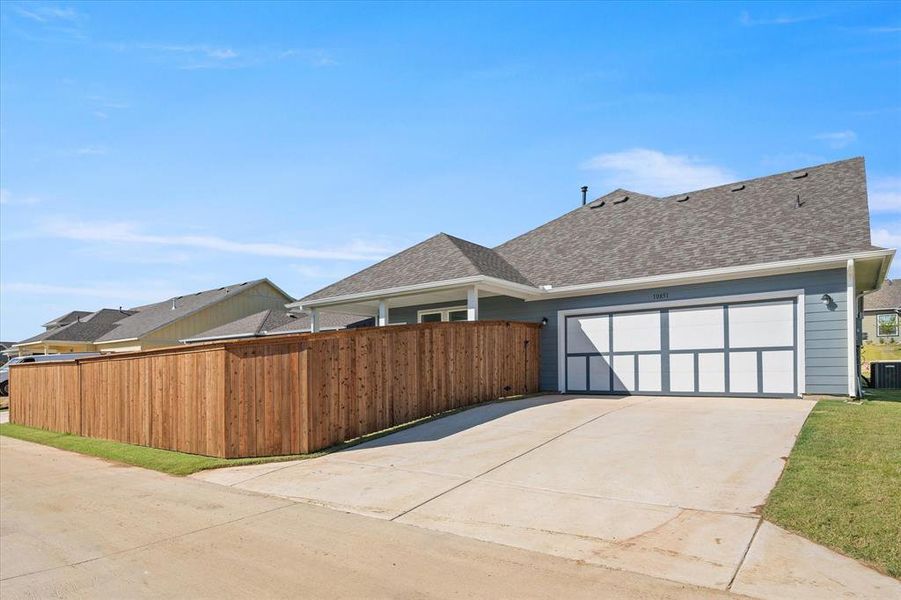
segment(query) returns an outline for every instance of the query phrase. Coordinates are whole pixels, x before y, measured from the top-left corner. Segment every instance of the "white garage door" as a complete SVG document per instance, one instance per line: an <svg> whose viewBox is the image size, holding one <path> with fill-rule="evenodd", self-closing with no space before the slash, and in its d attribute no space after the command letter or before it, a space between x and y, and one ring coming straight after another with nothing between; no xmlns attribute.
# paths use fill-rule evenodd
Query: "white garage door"
<svg viewBox="0 0 901 600"><path fill-rule="evenodd" d="M736 395L793 395L797 393L797 328L795 299L685 307L649 311L581 314L565 317L564 365L566 390L571 392Z"/></svg>

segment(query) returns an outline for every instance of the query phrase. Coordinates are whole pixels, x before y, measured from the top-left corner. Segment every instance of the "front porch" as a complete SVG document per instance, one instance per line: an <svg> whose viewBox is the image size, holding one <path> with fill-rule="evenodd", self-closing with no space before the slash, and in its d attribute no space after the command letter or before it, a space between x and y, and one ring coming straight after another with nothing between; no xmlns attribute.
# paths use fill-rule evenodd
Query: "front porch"
<svg viewBox="0 0 901 600"><path fill-rule="evenodd" d="M377 326L456 321L479 321L481 299L504 296L523 300L531 296L534 290L518 290L505 286L480 283L456 283L445 285L432 285L418 289L385 290L380 293L318 300L305 303L299 302L291 306L310 313L312 332L320 332L321 314L325 312L339 312L374 318Z"/></svg>

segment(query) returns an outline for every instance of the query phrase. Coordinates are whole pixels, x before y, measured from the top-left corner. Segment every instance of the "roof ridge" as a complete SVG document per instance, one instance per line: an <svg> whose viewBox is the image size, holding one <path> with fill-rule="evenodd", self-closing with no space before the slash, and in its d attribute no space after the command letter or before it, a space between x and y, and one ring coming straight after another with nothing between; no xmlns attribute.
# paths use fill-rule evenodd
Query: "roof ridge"
<svg viewBox="0 0 901 600"><path fill-rule="evenodd" d="M460 246L459 241L479 248L492 254L498 260L508 267L525 281L531 281L526 277L511 263L504 257L497 252L492 248L450 235L445 234L454 244L465 258L476 270L479 274L483 274L484 270L477 264L469 254L467 250Z"/></svg>
<svg viewBox="0 0 901 600"><path fill-rule="evenodd" d="M254 332L254 335L261 335L263 328L267 321L271 313L272 308L263 310L263 315L258 324Z"/></svg>
<svg viewBox="0 0 901 600"><path fill-rule="evenodd" d="M848 162L859 160L864 161L863 155L846 159L793 169L777 173L750 178L737 180L714 186L692 190L683 191L658 197L663 200L682 195L689 195L732 186L751 183L766 179L771 179L785 176L804 171L809 171Z"/></svg>

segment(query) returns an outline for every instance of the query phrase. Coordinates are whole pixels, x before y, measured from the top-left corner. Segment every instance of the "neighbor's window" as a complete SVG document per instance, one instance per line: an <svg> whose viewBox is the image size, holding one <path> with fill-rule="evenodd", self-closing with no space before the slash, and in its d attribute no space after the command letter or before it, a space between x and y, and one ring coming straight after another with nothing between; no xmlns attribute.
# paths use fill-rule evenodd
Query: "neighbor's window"
<svg viewBox="0 0 901 600"><path fill-rule="evenodd" d="M467 309L464 307L448 307L450 308L424 310L418 312L418 321L422 323L448 321L467 321Z"/></svg>
<svg viewBox="0 0 901 600"><path fill-rule="evenodd" d="M885 337L895 337L899 336L899 314L881 314L877 315L877 335Z"/></svg>

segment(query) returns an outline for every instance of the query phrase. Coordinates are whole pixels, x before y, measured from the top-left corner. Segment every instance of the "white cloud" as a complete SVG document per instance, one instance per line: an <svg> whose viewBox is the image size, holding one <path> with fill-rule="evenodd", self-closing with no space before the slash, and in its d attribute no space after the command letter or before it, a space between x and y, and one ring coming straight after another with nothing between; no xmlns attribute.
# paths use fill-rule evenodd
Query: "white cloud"
<svg viewBox="0 0 901 600"><path fill-rule="evenodd" d="M901 32L901 26L881 26L879 27L872 27L865 30L869 33L881 34L884 33L897 33Z"/></svg>
<svg viewBox="0 0 901 600"><path fill-rule="evenodd" d="M78 21L83 17L74 8L42 5L31 3L25 5L19 4L13 6L13 10L19 15L23 17L39 23L48 23L54 21L61 21L74 22Z"/></svg>
<svg viewBox="0 0 901 600"><path fill-rule="evenodd" d="M157 61L170 61L178 68L183 70L232 69L246 68L277 61L299 60L312 67L325 67L334 66L339 63L325 49L275 49L263 47L248 47L239 49L226 46L219 46L207 44L192 44L121 43L107 45L112 49L120 51L138 50L148 54Z"/></svg>
<svg viewBox="0 0 901 600"><path fill-rule="evenodd" d="M39 231L40 235L64 239L94 242L140 244L180 247L249 255L322 260L367 260L381 259L395 251L380 244L374 244L361 240L355 240L342 247L321 249L301 247L289 244L265 242L243 242L228 240L217 236L197 235L162 235L143 233L136 224L125 222L79 222L68 220L56 220L45 223Z"/></svg>
<svg viewBox="0 0 901 600"><path fill-rule="evenodd" d="M815 135L814 139L825 141L831 148L840 149L845 147L857 140L857 135L854 131L848 130L833 132L826 132Z"/></svg>
<svg viewBox="0 0 901 600"><path fill-rule="evenodd" d="M885 177L875 177L870 181L868 185L869 207L871 212L897 212L901 213L901 177L897 176L889 176Z"/></svg>
<svg viewBox="0 0 901 600"><path fill-rule="evenodd" d="M13 195L8 189L2 188L4 189L0 189L0 204L12 206L15 205L33 205L41 202L40 198L32 196L26 196L22 197Z"/></svg>
<svg viewBox="0 0 901 600"><path fill-rule="evenodd" d="M290 265L292 270L306 279L336 281L342 279L353 273L353 269L336 265L327 266L303 264Z"/></svg>
<svg viewBox="0 0 901 600"><path fill-rule="evenodd" d="M112 302L117 306L121 302L133 302L140 303L178 295L179 291L170 286L156 282L145 282L126 284L111 284L103 283L79 286L68 286L27 282L0 283L0 291L4 294L15 294L36 296L79 297L96 298Z"/></svg>
<svg viewBox="0 0 901 600"><path fill-rule="evenodd" d="M886 228L871 229L871 243L877 246L891 248L901 248L901 232L897 231L890 231Z"/></svg>
<svg viewBox="0 0 901 600"><path fill-rule="evenodd" d="M758 26L785 25L789 25L817 19L818 17L807 16L805 17L796 17L785 15L781 15L771 18L753 18L748 11L742 11L739 18L740 23L744 26L749 27Z"/></svg>
<svg viewBox="0 0 901 600"><path fill-rule="evenodd" d="M73 153L79 156L96 156L103 155L107 154L107 150L105 147L97 145L87 145L76 149Z"/></svg>
<svg viewBox="0 0 901 600"><path fill-rule="evenodd" d="M612 188L621 187L631 189L637 192L662 196L721 185L737 179L731 171L725 168L710 164L700 158L682 155L670 154L651 149L636 148L620 152L600 154L583 162L580 167L586 170L599 171L605 174L605 184Z"/></svg>

